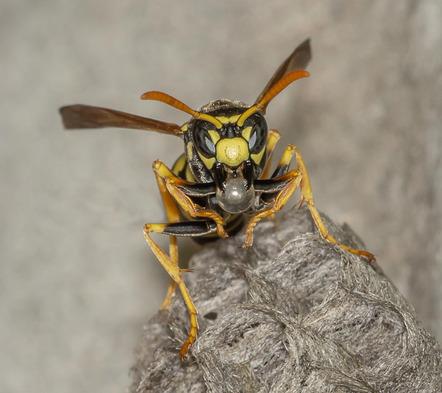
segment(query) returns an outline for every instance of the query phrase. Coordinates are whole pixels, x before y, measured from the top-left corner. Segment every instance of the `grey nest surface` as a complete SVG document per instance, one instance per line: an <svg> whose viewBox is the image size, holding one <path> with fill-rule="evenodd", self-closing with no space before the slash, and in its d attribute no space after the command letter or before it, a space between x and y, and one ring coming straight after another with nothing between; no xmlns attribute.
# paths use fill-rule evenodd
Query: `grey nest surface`
<svg viewBox="0 0 442 393"><path fill-rule="evenodd" d="M307 208L278 214L275 222L266 221L256 227L253 247L247 251L240 249L244 238L240 235L208 245L192 257L189 265L193 272L184 276L199 313L199 338L189 352L189 360L181 362L177 353L187 337L189 326L189 316L181 296L178 292L169 309L159 312L146 326L136 350L136 362L132 369L133 382L129 392L390 392L442 392L440 345L421 325L412 306L405 300L377 265L373 264L321 239L316 230ZM330 233L345 244L360 249L365 247L348 226L338 227L326 217L322 216Z"/></svg>

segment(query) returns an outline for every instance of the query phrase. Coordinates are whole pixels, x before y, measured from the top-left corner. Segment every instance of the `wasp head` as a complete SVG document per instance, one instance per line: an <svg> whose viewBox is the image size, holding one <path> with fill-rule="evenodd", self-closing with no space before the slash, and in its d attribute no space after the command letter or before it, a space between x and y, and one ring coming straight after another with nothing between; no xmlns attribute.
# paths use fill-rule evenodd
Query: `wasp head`
<svg viewBox="0 0 442 393"><path fill-rule="evenodd" d="M189 124L189 129L191 136L187 142L188 157L192 169L208 171L211 177L216 184L216 198L221 208L230 213L239 213L244 212L252 208L256 199L253 183L261 174L266 160L266 144L268 136L268 129L266 121L263 115L257 112L250 115L242 123L238 124L242 115L248 108L242 104L227 100L220 100L201 108L201 112L215 107L206 114L214 118L213 122L208 116L203 120L198 119Z"/></svg>
<svg viewBox="0 0 442 393"><path fill-rule="evenodd" d="M195 111L180 101L165 93L154 91L144 93L141 98L161 101L187 113L192 115L192 120L182 126L181 130L186 146L186 155L190 170L193 176L197 182L208 183L214 181L216 186L216 200L218 204L224 211L235 214L254 210L257 199L253 184L255 179L259 179L266 162L266 147L268 135L267 124L263 115L269 102L287 86L294 81L309 75L308 71L300 70L286 72L291 63L291 56L283 65L283 70L276 73L277 79L273 78L253 106L249 107L237 101L225 100L219 100L208 104L199 110Z"/></svg>

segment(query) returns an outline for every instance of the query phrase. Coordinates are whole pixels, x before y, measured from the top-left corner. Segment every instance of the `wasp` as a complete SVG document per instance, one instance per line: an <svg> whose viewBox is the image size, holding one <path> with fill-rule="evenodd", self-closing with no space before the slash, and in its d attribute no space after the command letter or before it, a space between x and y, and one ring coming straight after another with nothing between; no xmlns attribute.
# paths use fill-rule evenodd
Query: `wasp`
<svg viewBox="0 0 442 393"><path fill-rule="evenodd" d="M181 126L110 109L84 105L63 106L60 111L66 129L114 127L155 131L179 137L184 141L184 152L170 169L160 160L153 162L153 169L167 215L167 223L145 224L144 236L153 252L172 279L161 309L168 308L178 285L190 315L190 329L188 337L178 354L183 361L187 357L188 349L196 341L198 326L196 308L181 276L189 270L179 268L177 236L188 236L200 243L227 237L236 233L244 227L245 239L243 248L249 249L252 245L254 228L262 218L271 216L285 205L296 189L300 188L301 198L298 203L307 205L320 235L330 243L335 243L345 250L373 261L374 257L370 252L353 249L339 242L329 234L315 206L310 182L302 156L295 145L288 145L274 171L269 176L272 154L280 136L277 130L269 129L264 115L269 102L292 82L310 75L305 69L311 58L310 41L306 40L281 64L252 106L233 100L223 99L210 102L196 111L169 95L155 90L142 94L141 99L160 101L191 115L191 119ZM170 235L169 254L161 248L151 238L151 233ZM296 159L296 169L289 170L292 159Z"/></svg>

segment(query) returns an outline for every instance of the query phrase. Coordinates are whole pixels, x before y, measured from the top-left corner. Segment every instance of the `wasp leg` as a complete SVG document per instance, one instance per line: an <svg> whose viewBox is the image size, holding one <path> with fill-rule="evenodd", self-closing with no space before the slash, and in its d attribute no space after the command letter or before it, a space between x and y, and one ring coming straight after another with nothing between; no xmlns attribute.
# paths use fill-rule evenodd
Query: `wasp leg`
<svg viewBox="0 0 442 393"><path fill-rule="evenodd" d="M190 314L190 331L187 339L181 349L179 355L182 360L186 359L189 347L193 344L197 336L197 331L198 327L197 316L198 312L184 283L181 276L185 270L181 270L176 262L163 250L154 242L150 236L150 232L170 235L174 237L179 236L202 236L216 232L216 225L210 221L196 221L194 222L183 222L160 224L146 224L144 227L144 234L145 238L155 255L172 279L179 287L186 305Z"/></svg>
<svg viewBox="0 0 442 393"><path fill-rule="evenodd" d="M181 208L190 216L195 218L197 217L208 218L214 221L216 225L218 236L223 237L228 237L224 227L226 224L222 217L219 214L212 210L203 208L194 203L184 190L189 189L189 193L194 184L175 176L161 161L154 161L154 168L155 172L165 179L167 189Z"/></svg>
<svg viewBox="0 0 442 393"><path fill-rule="evenodd" d="M270 163L274 148L276 144L280 138L279 132L275 130L270 130L268 143L267 146L268 150L270 147L270 158L266 165L265 169L263 173L262 179L268 178L268 173L270 169ZM294 154L286 151L285 151L277 167L271 177L271 178L275 178L287 172L290 161ZM272 199L272 195L264 195L262 199L265 202ZM268 215L268 219L274 222L275 218L274 213Z"/></svg>
<svg viewBox="0 0 442 393"><path fill-rule="evenodd" d="M301 175L300 171L296 169L288 173L286 173L290 164L290 162L295 153L295 148L293 145L289 145L285 150L282 157L275 170L271 179L265 180L257 181L254 189L259 190L261 184L263 188L261 192L270 193L269 198L264 194L261 198L264 202L268 202L269 199L274 199L273 205L269 208L262 211L251 218L244 233L247 235L246 240L242 247L247 249L253 244L253 231L259 221L268 216L273 217L275 212L279 210L285 205L299 185L301 180Z"/></svg>
<svg viewBox="0 0 442 393"><path fill-rule="evenodd" d="M318 212L315 207L310 183L306 169L300 153L296 146L288 145L271 179L265 180L258 180L255 184L255 190L263 193L261 199L265 202L275 198L274 206L259 213L251 219L246 229L247 239L242 247L247 248L252 244L253 238L253 230L259 220L280 209L288 201L294 190L290 182L286 183L291 177L295 177L297 184L295 188L299 185L301 189L301 199L298 203L301 205L306 202L317 227L322 237L330 242L338 245L342 248L357 255L366 257L370 262L375 259L374 255L366 251L353 249L340 243L329 234L322 221ZM288 169L290 162L296 153L297 166L296 170L284 174ZM277 209L275 211L275 204Z"/></svg>
<svg viewBox="0 0 442 393"><path fill-rule="evenodd" d="M190 216L195 218L199 217L213 220L216 224L217 228L217 232L220 237L224 238L228 236L224 228L225 222L221 216L212 210L203 208L195 204L192 200L183 190L187 187L191 188L195 184L182 179L178 177L164 164L158 160L153 163L154 171L165 180L167 189L179 206Z"/></svg>
<svg viewBox="0 0 442 393"><path fill-rule="evenodd" d="M282 189L278 190L276 197L274 199L273 205L269 208L260 212L251 218L244 233L247 235L246 240L242 247L245 248L250 248L253 241L253 231L259 221L264 218L273 214L281 209L287 202L293 193L298 187L301 181L301 172L297 169L276 178L272 178L282 172L286 172L292 158L295 153L295 147L292 145L288 145L271 179L266 182L273 182L282 183L283 187Z"/></svg>
<svg viewBox="0 0 442 393"><path fill-rule="evenodd" d="M340 243L333 237L329 234L316 208L315 207L312 192L310 181L307 172L306 168L301 155L297 147L293 146L296 153L297 166L302 176L300 185L301 191L301 199L299 202L300 206L304 203L306 203L310 210L311 214L320 233L322 237L332 243L336 243L342 248L354 254L365 257L371 262L375 260L375 256L369 252L360 250L353 249Z"/></svg>
<svg viewBox="0 0 442 393"><path fill-rule="evenodd" d="M166 181L166 184L169 191L183 210L192 217L196 218L197 217L212 219L215 223L217 228L217 232L220 237L224 238L228 237L228 236L224 228L226 224L222 217L214 211L210 209L202 208L194 203L191 198L184 193L180 188L177 183L176 179L172 178L168 178Z"/></svg>
<svg viewBox="0 0 442 393"><path fill-rule="evenodd" d="M269 132L269 136L267 142L266 148L267 152L267 161L262 174L261 178L266 179L268 176L272 160L274 149L276 145L280 138L280 133L276 130L270 130ZM268 217L271 221L275 221L275 215L271 213Z"/></svg>
<svg viewBox="0 0 442 393"><path fill-rule="evenodd" d="M267 161L262 174L261 178L267 178L269 172L273 154L274 150L275 147L280 138L280 133L276 130L269 130L269 134L266 147L267 155Z"/></svg>
<svg viewBox="0 0 442 393"><path fill-rule="evenodd" d="M156 171L154 171L158 186L165 209L167 214L168 222L172 223L179 222L181 219L180 213L176 204L173 198L168 191L166 185L164 178L159 175ZM171 279L166 295L161 307L162 310L166 309L169 307L176 290L176 285L175 280ZM178 251L177 238L174 236L170 236L169 250L169 254L172 261L178 266Z"/></svg>
<svg viewBox="0 0 442 393"><path fill-rule="evenodd" d="M288 145L285 150L274 172L271 177L271 179L274 179L279 177L287 173L288 170L291 162L296 151L296 147L293 145Z"/></svg>
<svg viewBox="0 0 442 393"><path fill-rule="evenodd" d="M181 277L182 270L178 267L178 251L176 243L176 236L203 236L209 234L216 233L220 236L228 236L224 229L225 222L217 213L211 210L202 208L194 203L189 195L209 195L215 191L210 184L202 186L177 177L161 160L154 161L153 167L170 223L164 224L146 224L144 228L145 239L160 262L171 277L174 284L170 284L166 298L163 304L164 309L168 307L174 293L176 284L180 289L190 315L190 330L189 335L180 352L180 357L183 361L187 356L188 347L192 345L196 338L198 326L197 319L197 310ZM167 234L171 236L170 251L170 256L151 239L150 232ZM207 218L209 220L190 222L181 222L181 216L178 205L190 216Z"/></svg>
<svg viewBox="0 0 442 393"><path fill-rule="evenodd" d="M253 241L253 231L259 221L264 218L273 214L281 209L287 202L290 198L293 193L298 187L300 183L301 179L301 173L296 169L283 176L287 179L287 184L277 195L272 206L268 209L262 211L257 214L251 218L244 232L247 235L246 240L242 247L248 249L252 245Z"/></svg>

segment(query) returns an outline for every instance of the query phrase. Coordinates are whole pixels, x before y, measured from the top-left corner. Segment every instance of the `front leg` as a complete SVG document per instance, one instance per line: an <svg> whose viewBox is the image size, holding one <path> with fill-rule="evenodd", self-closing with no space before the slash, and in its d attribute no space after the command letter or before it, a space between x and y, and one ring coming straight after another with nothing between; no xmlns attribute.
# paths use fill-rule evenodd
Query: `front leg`
<svg viewBox="0 0 442 393"><path fill-rule="evenodd" d="M246 240L242 247L246 249L250 248L253 242L253 231L259 221L265 217L273 215L275 212L280 210L287 202L300 183L301 179L301 175L300 171L296 169L286 174L291 161L295 153L295 146L291 145L288 145L285 150L282 157L275 170L271 179L263 180L259 180L255 182L255 190L258 192L264 192L261 198L264 202L268 202L268 198L266 198L266 194L275 201L269 207L253 216L249 222L244 233L247 235Z"/></svg>
<svg viewBox="0 0 442 393"><path fill-rule="evenodd" d="M224 228L226 224L222 217L214 211L210 209L206 209L194 203L192 199L188 194L192 195L197 192L209 192L206 190L199 190L201 187L197 184L189 182L178 177L164 164L158 160L154 162L153 169L157 175L164 179L166 187L168 191L175 201L184 211L188 216L195 218L199 217L213 220L215 222L217 229L217 233L220 237L224 238L228 236Z"/></svg>
<svg viewBox="0 0 442 393"><path fill-rule="evenodd" d="M194 203L192 199L181 190L178 183L177 183L176 179L170 178L166 181L167 188L176 201L185 212L189 215L194 218L200 217L201 218L207 218L212 220L216 223L217 233L221 238L226 238L228 236L224 228L226 224L222 217L217 213L210 209L206 209Z"/></svg>

